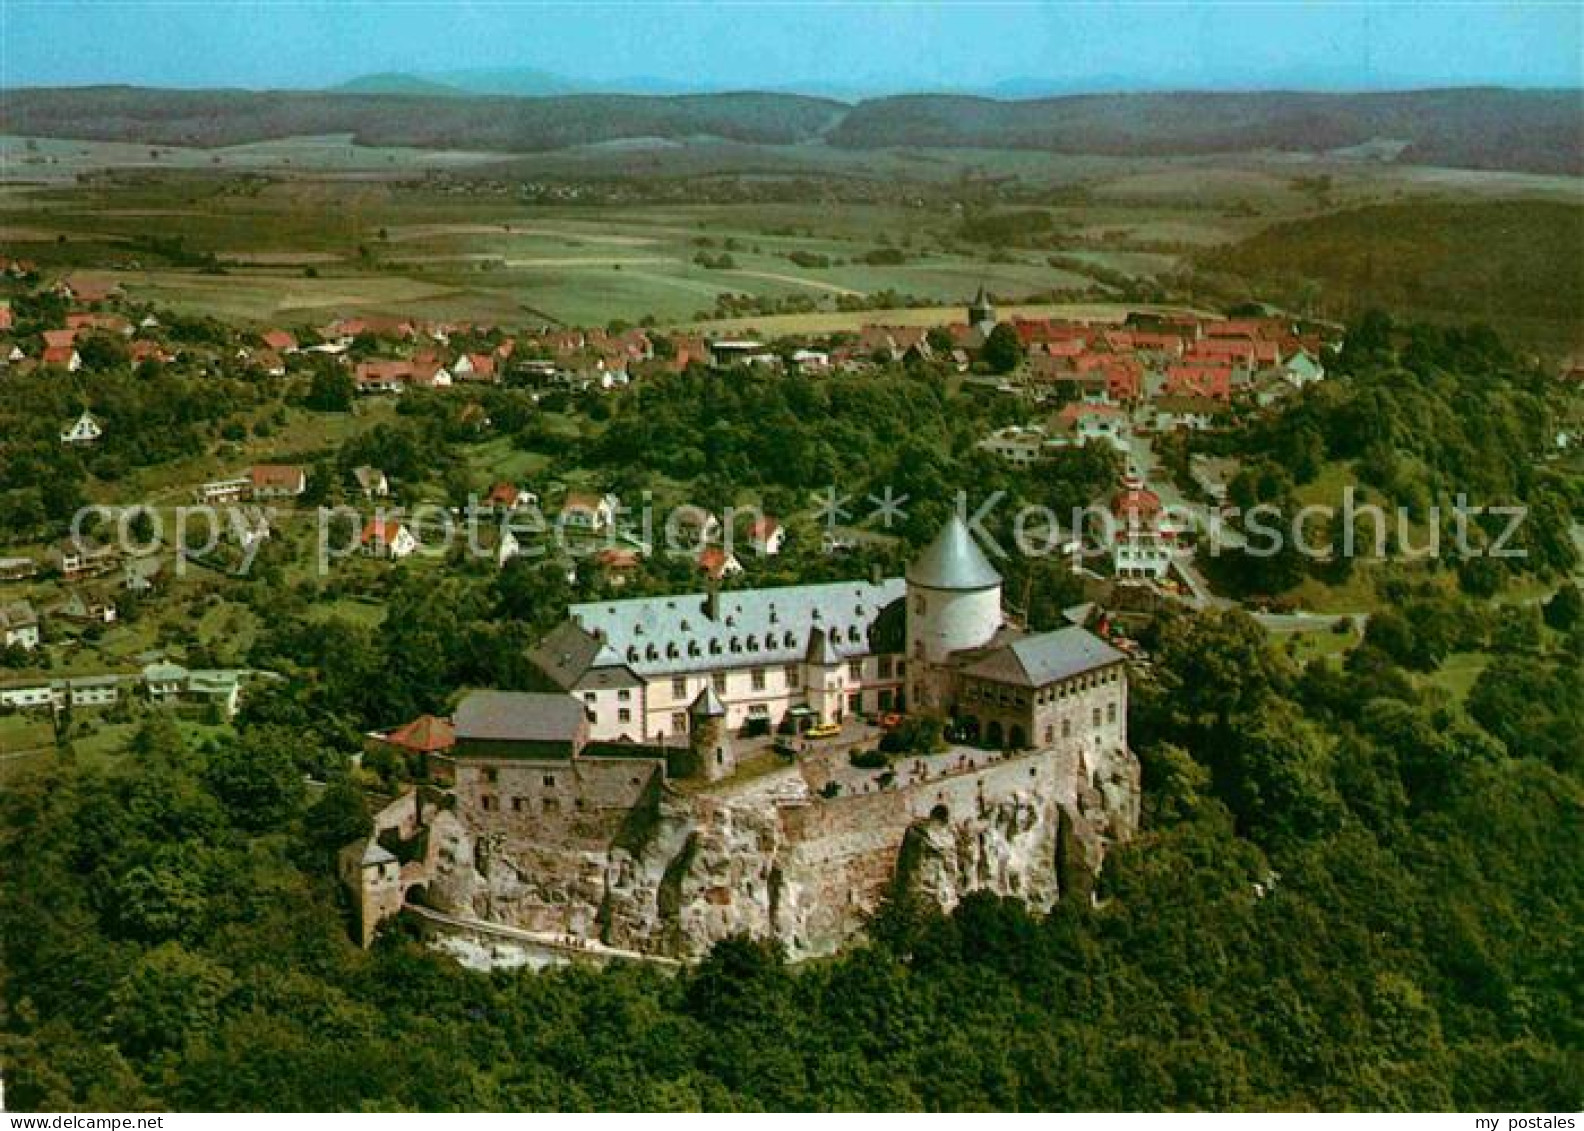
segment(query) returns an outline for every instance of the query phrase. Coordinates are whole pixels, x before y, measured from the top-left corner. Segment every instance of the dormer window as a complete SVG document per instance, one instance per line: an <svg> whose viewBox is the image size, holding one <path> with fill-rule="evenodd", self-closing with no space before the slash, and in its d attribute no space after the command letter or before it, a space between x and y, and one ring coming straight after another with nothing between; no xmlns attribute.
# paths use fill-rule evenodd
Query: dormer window
<svg viewBox="0 0 1584 1131"><path fill-rule="evenodd" d="M734 636L730 638L729 646L730 652L737 653L742 650L740 641L738 637Z"/></svg>
<svg viewBox="0 0 1584 1131"><path fill-rule="evenodd" d="M687 644L687 652L690 657L695 657L700 655L701 650L696 640L690 640Z"/></svg>
<svg viewBox="0 0 1584 1131"><path fill-rule="evenodd" d="M788 631L783 634L783 646L790 648L795 645L795 635L790 631Z"/></svg>
<svg viewBox="0 0 1584 1131"><path fill-rule="evenodd" d="M629 662L637 662L640 658L640 654L636 646L629 646L626 652L626 655Z"/></svg>
<svg viewBox="0 0 1584 1131"><path fill-rule="evenodd" d="M676 644L673 642L667 644L666 649L667 658L672 659L678 658L680 654L680 650Z"/></svg>
<svg viewBox="0 0 1584 1131"><path fill-rule="evenodd" d="M709 642L709 651L711 655L719 655L722 651L720 643L718 639L712 638Z"/></svg>

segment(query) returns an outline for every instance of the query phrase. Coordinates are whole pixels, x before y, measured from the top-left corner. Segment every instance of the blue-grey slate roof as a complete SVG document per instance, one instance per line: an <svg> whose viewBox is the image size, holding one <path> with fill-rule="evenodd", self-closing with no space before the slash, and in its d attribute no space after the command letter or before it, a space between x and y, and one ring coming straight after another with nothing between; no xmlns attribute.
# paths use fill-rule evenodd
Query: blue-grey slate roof
<svg viewBox="0 0 1584 1131"><path fill-rule="evenodd" d="M1002 579L975 541L967 525L955 512L933 541L908 568L906 575L908 582L933 589L967 591L986 589L999 585Z"/></svg>

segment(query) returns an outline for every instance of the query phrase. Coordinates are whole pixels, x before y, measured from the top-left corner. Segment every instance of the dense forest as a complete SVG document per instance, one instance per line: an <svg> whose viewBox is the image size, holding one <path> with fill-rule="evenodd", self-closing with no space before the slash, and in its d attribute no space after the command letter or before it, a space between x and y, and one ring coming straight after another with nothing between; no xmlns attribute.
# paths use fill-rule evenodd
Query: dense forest
<svg viewBox="0 0 1584 1131"><path fill-rule="evenodd" d="M1473 89L1366 94L1260 93L1216 94L1172 93L1087 95L1015 101L951 95L913 95L866 100L855 105L791 94L567 95L533 98L436 94L191 91L106 86L10 91L0 108L0 128L10 134L216 147L290 136L350 134L362 144L530 152L625 138L710 136L758 144L789 144L824 139L841 148L962 147L1119 156L1166 156L1282 150L1315 153L1387 140L1405 145L1397 160L1412 164L1576 174L1584 170L1584 143L1575 91Z"/></svg>
<svg viewBox="0 0 1584 1131"><path fill-rule="evenodd" d="M1339 319L1354 320L1371 308L1392 310L1402 316L1500 325L1509 338L1529 340L1564 351L1576 346L1578 311L1584 307L1584 264L1575 249L1584 245L1584 205L1563 202L1509 201L1498 203L1397 203L1376 205L1276 224L1240 242L1199 252L1194 262L1206 287L1232 288L1240 294L1273 297Z"/></svg>

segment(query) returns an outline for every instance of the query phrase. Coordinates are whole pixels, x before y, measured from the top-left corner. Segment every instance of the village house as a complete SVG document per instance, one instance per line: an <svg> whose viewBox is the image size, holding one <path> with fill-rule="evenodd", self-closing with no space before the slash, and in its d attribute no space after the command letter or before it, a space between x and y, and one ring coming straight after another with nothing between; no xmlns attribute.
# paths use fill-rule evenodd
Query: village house
<svg viewBox="0 0 1584 1131"><path fill-rule="evenodd" d="M103 429L89 412L84 411L72 425L60 434L61 443L70 445L91 444L96 442L103 436Z"/></svg>
<svg viewBox="0 0 1584 1131"><path fill-rule="evenodd" d="M538 506L538 495L526 488L507 482L500 482L492 486L484 501L484 510L501 513Z"/></svg>
<svg viewBox="0 0 1584 1131"><path fill-rule="evenodd" d="M78 590L70 593L66 601L55 610L55 614L66 620L81 624L111 624L117 620L117 608L112 600L102 595Z"/></svg>
<svg viewBox="0 0 1584 1131"><path fill-rule="evenodd" d="M711 581L718 581L744 573L744 568L734 553L720 546L710 545L705 547L700 551L697 561L698 567Z"/></svg>
<svg viewBox="0 0 1584 1131"><path fill-rule="evenodd" d="M778 555L781 551L786 535L786 529L775 516L761 515L754 520L749 529L749 546L758 557L769 557Z"/></svg>
<svg viewBox="0 0 1584 1131"><path fill-rule="evenodd" d="M77 350L70 346L51 346L44 349L41 354L40 361L42 365L61 368L70 373L80 372L83 363Z"/></svg>
<svg viewBox="0 0 1584 1131"><path fill-rule="evenodd" d="M72 302L90 305L122 297L123 291L120 285L113 280L100 279L81 275L70 275L62 278L55 285L55 293Z"/></svg>
<svg viewBox="0 0 1584 1131"><path fill-rule="evenodd" d="M1058 413L1056 428L1049 442L1052 446L1085 445L1096 442L1108 444L1124 455L1128 452L1130 443L1130 429L1127 414L1116 405L1098 401L1082 401L1068 404Z"/></svg>
<svg viewBox="0 0 1584 1131"><path fill-rule="evenodd" d="M366 465L353 468L352 476L361 494L367 499L384 498L390 494L389 480L382 470Z"/></svg>
<svg viewBox="0 0 1584 1131"><path fill-rule="evenodd" d="M409 556L419 548L420 543L405 524L375 517L365 525L360 537L360 545L364 553L374 557L392 560L398 560Z"/></svg>
<svg viewBox="0 0 1584 1131"><path fill-rule="evenodd" d="M620 588L626 584L630 576L640 568L641 560L637 552L632 550L618 547L610 547L595 553L593 561L603 583L607 588Z"/></svg>
<svg viewBox="0 0 1584 1131"><path fill-rule="evenodd" d="M282 355L298 352L299 348L297 338L291 333L283 329L271 329L260 335L260 340L263 346Z"/></svg>
<svg viewBox="0 0 1584 1131"><path fill-rule="evenodd" d="M248 477L238 477L205 482L194 489L194 498L199 504L211 506L223 505L236 502L252 492L252 480Z"/></svg>
<svg viewBox="0 0 1584 1131"><path fill-rule="evenodd" d="M1158 495L1148 489L1138 477L1130 475L1124 479L1121 488L1111 501L1109 511L1111 519L1100 535L1109 550L1113 572L1119 580L1162 579L1167 575L1179 548L1177 529Z"/></svg>
<svg viewBox="0 0 1584 1131"><path fill-rule="evenodd" d="M1030 466L1042 459L1046 451L1047 437L1046 430L1041 425L1010 425L997 430L976 444L979 449L986 451L1015 466L1024 467Z"/></svg>
<svg viewBox="0 0 1584 1131"><path fill-rule="evenodd" d="M249 471L250 497L255 500L283 499L297 497L306 490L306 474L303 468L293 465L276 465L266 464L253 466Z"/></svg>
<svg viewBox="0 0 1584 1131"><path fill-rule="evenodd" d="M621 504L614 494L597 495L579 491L570 491L565 497L560 513L562 529L590 534L601 534L613 528Z"/></svg>
<svg viewBox="0 0 1584 1131"><path fill-rule="evenodd" d="M666 518L666 534L668 539L685 548L701 546L719 539L723 530L721 520L709 510L694 504L683 504L672 511Z"/></svg>
<svg viewBox="0 0 1584 1131"><path fill-rule="evenodd" d="M33 558L22 556L11 557L0 557L0 582L28 580L38 574L38 565Z"/></svg>
<svg viewBox="0 0 1584 1131"><path fill-rule="evenodd" d="M100 332L130 338L136 329L129 320L117 314L93 312L68 313L66 317L67 329L79 332Z"/></svg>
<svg viewBox="0 0 1584 1131"><path fill-rule="evenodd" d="M451 374L456 380L477 382L498 383L499 379L496 361L494 355L483 353L463 353L451 367Z"/></svg>
<svg viewBox="0 0 1584 1131"><path fill-rule="evenodd" d="M16 647L29 651L36 649L41 643L39 616L27 601L13 601L0 606L0 647Z"/></svg>
<svg viewBox="0 0 1584 1131"><path fill-rule="evenodd" d="M65 580L72 581L87 577L102 575L113 569L117 561L117 553L113 547L100 543L90 536L84 535L79 537L67 537L51 547L49 553L50 561Z"/></svg>
<svg viewBox="0 0 1584 1131"><path fill-rule="evenodd" d="M1155 430L1159 432L1181 431L1205 431L1217 428L1227 415L1227 406L1219 400L1192 396L1163 396L1152 402L1149 412Z"/></svg>

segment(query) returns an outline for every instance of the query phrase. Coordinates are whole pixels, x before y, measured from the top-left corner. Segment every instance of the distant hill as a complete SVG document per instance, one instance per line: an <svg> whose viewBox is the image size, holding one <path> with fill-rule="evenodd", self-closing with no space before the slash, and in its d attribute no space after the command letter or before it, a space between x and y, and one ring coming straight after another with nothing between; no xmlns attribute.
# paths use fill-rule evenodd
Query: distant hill
<svg viewBox="0 0 1584 1131"><path fill-rule="evenodd" d="M8 90L0 99L0 132L18 135L211 147L287 137L346 133L362 144L515 152L534 152L634 137L678 139L705 135L758 144L791 144L819 135L845 107L842 103L793 95L723 94L656 97L629 95L580 95L540 98L298 92L190 91L119 87Z"/></svg>
<svg viewBox="0 0 1584 1131"><path fill-rule="evenodd" d="M1374 94L1304 94L1300 93L1083 95L1022 101L998 101L977 97L916 95L866 101L853 108L830 135L831 144L861 148L903 146L1031 149L1078 154L1129 156L1162 156L1274 150L1320 152L1387 138L1409 143L1397 160L1410 164L1574 174L1584 173L1584 96L1578 91L1515 91L1495 88Z"/></svg>
<svg viewBox="0 0 1584 1131"><path fill-rule="evenodd" d="M544 97L601 92L598 88L549 72L533 68L484 68L439 72L425 77L462 91L474 94L525 97ZM620 93L633 93L624 89L613 91Z"/></svg>
<svg viewBox="0 0 1584 1131"><path fill-rule="evenodd" d="M457 83L519 82L526 89L560 81L539 71L476 71L440 76L374 75L338 92L179 91L124 87L13 90L0 94L0 130L10 134L179 145L214 146L301 135L347 133L368 144L529 152L628 138L713 136L753 144L788 144L820 139L845 148L972 147L1123 156L1195 155L1273 150L1322 152L1386 140L1401 146L1398 163L1577 175L1584 172L1584 97L1579 92L1478 89L1347 95L1276 93L1087 95L1014 101L950 95L908 95L849 104L791 93L474 95L455 89Z"/></svg>
<svg viewBox="0 0 1584 1131"><path fill-rule="evenodd" d="M467 93L458 87L416 75L393 72L386 72L361 76L327 89L326 93L355 94L389 94L442 96L455 97Z"/></svg>

